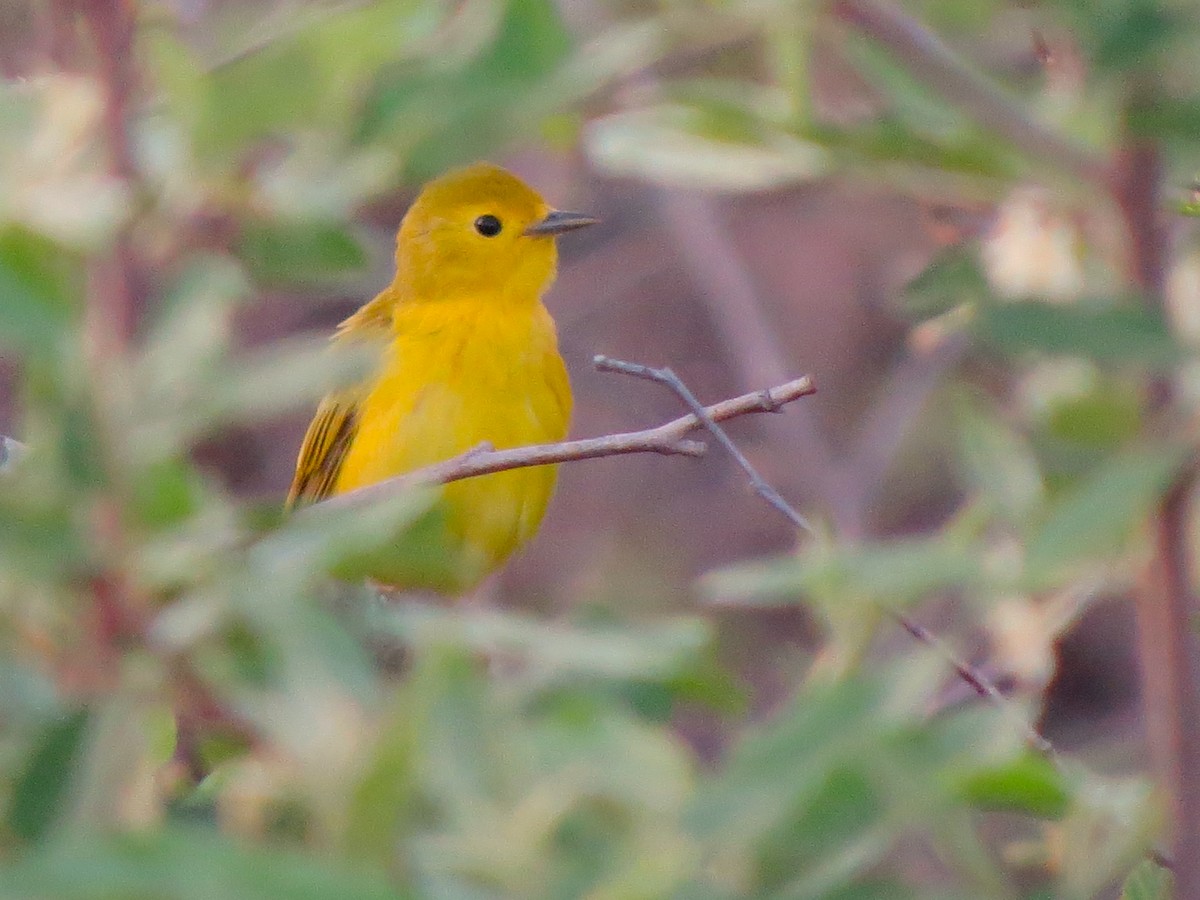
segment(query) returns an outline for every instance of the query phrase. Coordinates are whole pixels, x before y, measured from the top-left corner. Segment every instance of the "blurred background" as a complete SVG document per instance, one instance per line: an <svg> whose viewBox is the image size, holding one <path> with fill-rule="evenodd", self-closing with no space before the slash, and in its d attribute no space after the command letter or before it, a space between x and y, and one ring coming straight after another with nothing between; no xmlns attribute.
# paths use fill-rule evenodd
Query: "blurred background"
<svg viewBox="0 0 1200 900"><path fill-rule="evenodd" d="M0 887L14 896L846 897L1169 897L1172 795L1169 730L1146 733L1138 664L1172 626L1135 621L1135 600L1160 557L1150 519L1163 495L1188 481L1200 281L1191 217L1200 115L1195 23L1186 4L1137 0L1010 2L436 0L45 0L0 5L0 430L29 446L7 474L0 529L6 790ZM650 427L681 414L680 401L659 386L592 369L595 353L673 369L707 403L811 374L819 390L778 414L738 418L727 429L758 470L814 524L800 535L748 489L745 474L714 445L702 460L638 455L568 464L539 537L466 605L390 605L354 588L363 544L422 566L423 495L352 520L281 522L279 511L316 398L350 376L322 354L333 327L392 279L395 229L424 180L478 158L506 165L558 207L595 214L603 224L560 241L560 275L548 298L577 397L572 438ZM209 885L180 876L199 864L226 873Z"/></svg>

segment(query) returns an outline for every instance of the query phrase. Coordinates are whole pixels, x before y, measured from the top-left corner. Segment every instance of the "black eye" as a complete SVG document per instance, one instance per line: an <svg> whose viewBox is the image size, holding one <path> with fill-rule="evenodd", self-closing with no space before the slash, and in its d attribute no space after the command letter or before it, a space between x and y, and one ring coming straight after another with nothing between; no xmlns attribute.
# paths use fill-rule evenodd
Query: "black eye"
<svg viewBox="0 0 1200 900"><path fill-rule="evenodd" d="M477 218L474 223L475 230L480 234L486 237L493 237L500 233L502 228L502 224L499 219L488 213Z"/></svg>

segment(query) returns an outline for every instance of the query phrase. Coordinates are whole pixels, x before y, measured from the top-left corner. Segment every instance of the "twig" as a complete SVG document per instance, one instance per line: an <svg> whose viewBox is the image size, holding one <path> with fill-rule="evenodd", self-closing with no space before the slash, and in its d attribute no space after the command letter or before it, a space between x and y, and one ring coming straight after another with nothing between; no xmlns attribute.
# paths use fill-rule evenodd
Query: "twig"
<svg viewBox="0 0 1200 900"><path fill-rule="evenodd" d="M1013 705L1009 699L997 686L994 681L977 668L962 660L942 639L922 625L898 610L885 607L889 615L914 638L932 649L951 665L960 679L978 695L989 700L1020 722L1029 746L1037 752L1052 759L1056 756L1055 747Z"/></svg>
<svg viewBox="0 0 1200 900"><path fill-rule="evenodd" d="M964 62L938 38L894 6L870 0L836 0L831 8L835 16L884 47L908 72L986 128L998 134L1029 155L1046 161L1086 183L1097 185L1104 184L1107 173L1103 160L1036 121L1022 108Z"/></svg>
<svg viewBox="0 0 1200 900"><path fill-rule="evenodd" d="M593 362L599 370L621 373L654 381L672 389L693 412L693 418L703 421L704 425L735 459L758 494L793 525L812 531L805 518L770 485L764 481L728 436L705 410L679 377L668 368L657 368L596 356ZM912 637L928 646L945 659L959 677L976 692L1020 720L1028 742L1033 749L1049 757L1054 757L1054 747L1016 709L994 682L983 673L958 657L940 638L898 610L881 604L882 608L898 622Z"/></svg>
<svg viewBox="0 0 1200 900"><path fill-rule="evenodd" d="M699 456L706 452L704 443L686 439L686 435L707 426L694 412L651 429L581 440L500 450L480 446L448 460L322 501L313 508L329 509L350 509L373 504L422 484L439 484L517 468L636 453ZM765 390L746 394L700 409L708 421L719 422L750 413L776 412L784 405L814 393L816 389L811 378L805 376Z"/></svg>
<svg viewBox="0 0 1200 900"><path fill-rule="evenodd" d="M782 514L794 527L815 533L809 521L783 499L777 490L763 479L749 461L677 375L670 368L656 368L614 359L601 355L593 357L593 365L601 372L615 372L653 381L668 387L674 392L702 425L728 452L747 476L752 487L766 502ZM769 411L778 411L779 405L767 394L763 400L773 404Z"/></svg>

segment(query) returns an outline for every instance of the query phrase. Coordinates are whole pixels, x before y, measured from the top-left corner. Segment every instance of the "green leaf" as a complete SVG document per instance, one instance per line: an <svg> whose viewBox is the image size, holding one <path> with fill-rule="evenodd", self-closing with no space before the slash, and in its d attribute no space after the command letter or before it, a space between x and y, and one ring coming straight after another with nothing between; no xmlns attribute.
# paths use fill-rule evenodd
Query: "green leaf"
<svg viewBox="0 0 1200 900"><path fill-rule="evenodd" d="M959 789L963 797L970 803L983 809L1017 811L1045 819L1057 820L1066 813L1071 799L1065 779L1050 761L1041 756L1027 753L1004 764L970 772L961 781Z"/></svg>
<svg viewBox="0 0 1200 900"><path fill-rule="evenodd" d="M415 486L410 490L350 509L321 503L300 509L279 528L261 539L252 549L248 561L253 571L280 584L302 587L321 577L332 576L354 582L369 576L383 582L410 587L455 581L457 561L449 553L450 542L436 508L437 491Z"/></svg>
<svg viewBox="0 0 1200 900"><path fill-rule="evenodd" d="M1133 870L1126 879L1122 887L1121 900L1172 900L1174 895L1172 872L1150 860L1143 860Z"/></svg>
<svg viewBox="0 0 1200 900"><path fill-rule="evenodd" d="M806 891L805 896L817 896L815 878L843 885L862 869L876 861L887 851L889 842L880 833L871 838L883 817L883 804L877 788L866 773L857 768L833 770L815 793L765 835L757 847L758 883L765 891L778 890L792 882L793 886L786 894L794 897L802 885ZM836 870L833 880L821 872L847 845L854 850Z"/></svg>
<svg viewBox="0 0 1200 900"><path fill-rule="evenodd" d="M1095 558L1117 553L1133 527L1141 521L1171 482L1186 457L1184 452L1169 448L1157 447L1138 449L1113 455L1090 474L1084 483L1053 504L1046 519L1030 538L1028 545L1027 567L1034 579L1050 575L1060 566L1086 558Z"/></svg>
<svg viewBox="0 0 1200 900"><path fill-rule="evenodd" d="M981 403L962 397L955 406L960 466L968 483L980 491L1014 524L1026 522L1029 515L1038 509L1043 501L1045 492L1044 482L1037 458L1027 439L1009 427L992 411L984 409Z"/></svg>
<svg viewBox="0 0 1200 900"><path fill-rule="evenodd" d="M887 725L879 715L880 699L878 685L856 679L833 685L816 685L802 692L775 719L746 733L722 770L702 786L692 798L686 821L701 839L728 839L730 850L757 845L762 836L819 796L835 771L841 771L876 746L874 739Z"/></svg>
<svg viewBox="0 0 1200 900"><path fill-rule="evenodd" d="M978 550L941 537L874 542L859 546L812 546L793 557L734 566L703 576L701 589L709 599L753 605L773 605L803 603L815 596L826 602L843 599L865 599L899 606L940 590L960 587L980 580L981 566Z"/></svg>
<svg viewBox="0 0 1200 900"><path fill-rule="evenodd" d="M739 191L756 190L808 181L823 174L829 165L828 155L822 147L766 120L747 104L716 96L711 89L703 96L685 96L688 103L676 102L611 114L589 124L585 132L585 147L591 159L617 175L633 175L668 185Z"/></svg>
<svg viewBox="0 0 1200 900"><path fill-rule="evenodd" d="M186 461L166 459L141 468L132 486L131 511L145 525L154 529L180 524L199 511L203 493L202 483L197 472Z"/></svg>
<svg viewBox="0 0 1200 900"><path fill-rule="evenodd" d="M18 573L40 579L58 580L71 577L90 554L73 511L65 506L46 502L41 498L0 496L0 559L11 574Z"/></svg>
<svg viewBox="0 0 1200 900"><path fill-rule="evenodd" d="M343 224L335 222L273 222L257 221L245 223L237 252L259 282L291 284L344 275L362 268L366 261L366 255L360 243Z"/></svg>
<svg viewBox="0 0 1200 900"><path fill-rule="evenodd" d="M81 709L53 722L44 729L22 772L15 782L8 812L8 824L16 834L28 841L35 842L43 838L60 815L87 732L88 713Z"/></svg>
<svg viewBox="0 0 1200 900"><path fill-rule="evenodd" d="M76 320L83 288L75 262L56 244L15 226L0 230L0 345L25 354L44 356L54 350Z"/></svg>
<svg viewBox="0 0 1200 900"><path fill-rule="evenodd" d="M1047 427L1049 434L1056 438L1085 446L1099 448L1112 448L1133 439L1139 431L1141 423L1141 405L1132 387L1110 381L1102 381L1093 391L1085 395L1065 398L1052 407Z"/></svg>
<svg viewBox="0 0 1200 900"><path fill-rule="evenodd" d="M323 860L311 854L240 845L205 830L176 827L148 833L115 837L84 836L58 842L0 872L0 891L7 896L54 898L58 900L108 900L112 898L154 898L158 900L328 900L394 900L411 895L396 890L379 872L359 863L352 867Z"/></svg>
<svg viewBox="0 0 1200 900"><path fill-rule="evenodd" d="M275 40L215 70L202 85L188 84L189 100L205 98L204 114L194 132L198 149L202 156L220 158L231 157L238 151L244 152L252 141L278 133L284 133L318 120L323 89L319 71L306 47L296 40Z"/></svg>
<svg viewBox="0 0 1200 900"><path fill-rule="evenodd" d="M417 604L376 608L371 619L372 630L422 646L432 644L460 645L499 658L522 660L528 676L539 679L585 676L661 682L693 672L697 656L711 639L710 627L702 620L692 618L641 625L637 628L570 625L541 621L525 615L464 608L446 609Z"/></svg>
<svg viewBox="0 0 1200 900"><path fill-rule="evenodd" d="M1148 66L1153 60L1154 55L1163 51L1182 32L1186 33L1186 23L1160 5L1144 0L1134 0L1118 16L1101 17L1102 28L1097 36L1099 41L1091 59L1098 69L1114 71Z"/></svg>
<svg viewBox="0 0 1200 900"><path fill-rule="evenodd" d="M1087 357L1097 361L1135 364L1149 368L1160 368L1179 359L1181 351L1172 338L1168 325L1160 313L1133 303L1102 307L1087 304L1059 305L1030 301L1017 303L984 305L980 310L977 326L982 337L1006 353L1038 353Z"/></svg>
<svg viewBox="0 0 1200 900"><path fill-rule="evenodd" d="M1165 97L1156 97L1151 101L1136 105L1127 112L1126 119L1129 129L1133 132L1142 136L1174 139L1184 142L1194 142L1200 139L1200 103L1193 99L1182 100Z"/></svg>
<svg viewBox="0 0 1200 900"><path fill-rule="evenodd" d="M938 316L965 303L983 301L991 296L991 291L980 265L977 253L955 248L941 254L915 279L909 283L905 290L906 307L916 316L922 319Z"/></svg>

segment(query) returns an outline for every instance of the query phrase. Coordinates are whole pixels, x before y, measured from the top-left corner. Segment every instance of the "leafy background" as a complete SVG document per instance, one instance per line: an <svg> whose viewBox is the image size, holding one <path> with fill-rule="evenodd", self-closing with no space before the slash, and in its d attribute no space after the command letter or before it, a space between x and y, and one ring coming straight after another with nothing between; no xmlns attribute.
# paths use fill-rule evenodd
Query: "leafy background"
<svg viewBox="0 0 1200 900"><path fill-rule="evenodd" d="M16 897L1156 898L1197 896L1195 749L1187 586L1160 577L1188 563L1200 267L1190 216L1200 134L1200 42L1187 4L1162 1L732 2L178 0L44 1L0 6L0 425L29 449L6 444L0 513L0 893ZM428 537L435 498L419 491L350 515L319 509L283 522L278 508L312 402L363 366L324 354L324 334L389 279L395 225L423 179L477 157L505 162L560 206L597 213L605 224L563 242L562 274L550 297L578 398L577 436L649 425L679 413L670 395L587 367L596 351L675 368L701 397L714 400L811 372L821 393L784 413L731 426L753 462L816 523L815 534L792 534L715 449L703 462L632 458L566 465L548 522L534 545L468 604L386 602L357 584L371 564L426 569L444 564ZM997 691L982 699L954 667L966 659ZM896 624L898 614L937 632L918 641Z"/></svg>

